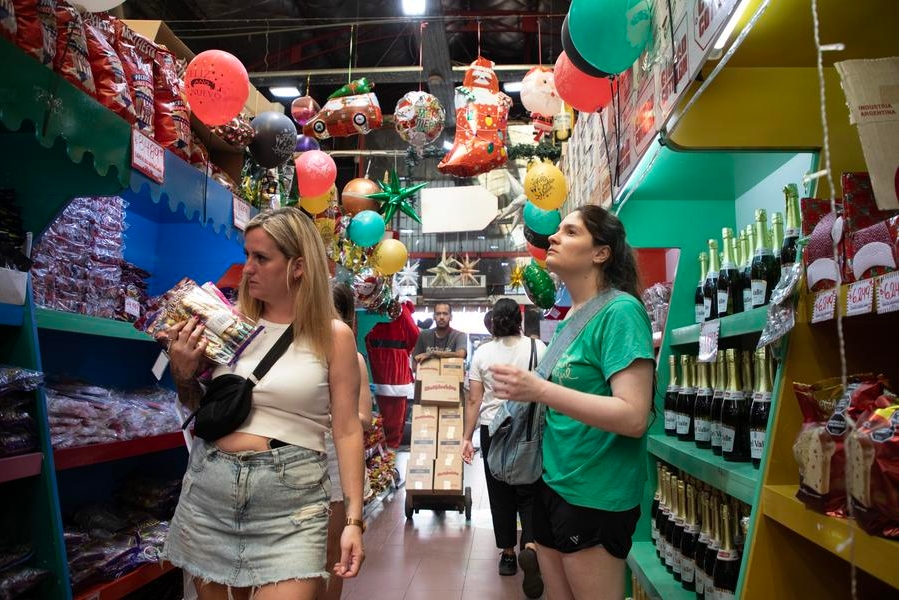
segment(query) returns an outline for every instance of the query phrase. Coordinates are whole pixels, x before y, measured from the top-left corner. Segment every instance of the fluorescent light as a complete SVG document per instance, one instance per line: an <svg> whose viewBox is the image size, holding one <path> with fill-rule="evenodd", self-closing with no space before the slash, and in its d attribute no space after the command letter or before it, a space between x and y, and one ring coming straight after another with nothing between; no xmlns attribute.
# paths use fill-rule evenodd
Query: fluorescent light
<svg viewBox="0 0 899 600"><path fill-rule="evenodd" d="M723 49L743 13L749 4L747 0L741 0L735 9L730 19L727 23L721 34L714 45L714 50L719 50Z"/></svg>
<svg viewBox="0 0 899 600"><path fill-rule="evenodd" d="M279 98L294 98L300 96L300 92L296 86L277 86L275 87L270 87L269 90L272 95Z"/></svg>
<svg viewBox="0 0 899 600"><path fill-rule="evenodd" d="M422 15L425 13L426 5L426 0L403 0L402 5L403 11L405 15Z"/></svg>
<svg viewBox="0 0 899 600"><path fill-rule="evenodd" d="M523 81L510 81L503 83L503 88L505 92L512 93L517 93L521 91L523 86Z"/></svg>

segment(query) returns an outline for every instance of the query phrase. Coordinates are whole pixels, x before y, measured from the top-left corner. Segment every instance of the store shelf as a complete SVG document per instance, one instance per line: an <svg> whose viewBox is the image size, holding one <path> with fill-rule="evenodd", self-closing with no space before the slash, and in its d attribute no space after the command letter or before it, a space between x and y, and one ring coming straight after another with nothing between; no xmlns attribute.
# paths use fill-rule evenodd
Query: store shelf
<svg viewBox="0 0 899 600"><path fill-rule="evenodd" d="M56 471L127 458L172 449L185 445L183 432L178 431L144 438L54 450L54 459Z"/></svg>
<svg viewBox="0 0 899 600"><path fill-rule="evenodd" d="M627 558L627 564L636 577L643 589L648 593L650 598L665 600L691 600L696 598L695 592L686 590L673 577L660 562L652 542L635 542Z"/></svg>
<svg viewBox="0 0 899 600"><path fill-rule="evenodd" d="M762 306L749 311L726 317L720 319L720 330L719 337L724 338L759 332L763 330L767 316L767 306ZM689 325L671 330L671 346L682 345L698 343L700 334L700 324Z"/></svg>
<svg viewBox="0 0 899 600"><path fill-rule="evenodd" d="M754 504L755 491L759 478L759 470L755 469L750 462L742 463L724 461L722 457L714 455L711 450L699 449L691 442L681 442L674 438L663 434L649 435L647 446L650 453L722 491L748 504Z"/></svg>
<svg viewBox="0 0 899 600"><path fill-rule="evenodd" d="M24 305L15 305L4 303L0 303L0 325L11 326L22 326L24 319Z"/></svg>
<svg viewBox="0 0 899 600"><path fill-rule="evenodd" d="M839 291L840 314L847 318L854 319L868 317L873 317L882 319L895 318L899 317L899 311L886 311L878 306L878 290L885 280L889 280L892 286L896 285L897 278L895 274L891 274L884 279L878 278L860 280L859 282L841 285ZM867 308L860 311L856 310L850 316L849 290L855 286L864 284L871 287L863 294L856 290L856 297L865 297L870 303ZM810 294L806 306L806 315L809 323L813 323L817 300L824 297L829 290ZM832 323L836 317L836 307L831 303L828 308L832 311L831 317L819 321L815 324Z"/></svg>
<svg viewBox="0 0 899 600"><path fill-rule="evenodd" d="M163 566L153 563L143 566L114 581L96 585L76 595L74 600L117 600L124 597L174 569L173 565L167 563Z"/></svg>
<svg viewBox="0 0 899 600"><path fill-rule="evenodd" d="M798 489L798 485L765 485L762 494L762 506L764 514L774 520L846 561L853 561L858 567L895 588L899 588L899 571L896 567L899 562L899 542L868 535L851 520L834 518L807 509L795 496ZM849 543L850 536L855 543Z"/></svg>
<svg viewBox="0 0 899 600"><path fill-rule="evenodd" d="M35 308L35 314L37 318L37 325L39 329L55 330L83 334L134 340L155 343L149 335L134 328L132 323L72 313L63 312L44 308Z"/></svg>
<svg viewBox="0 0 899 600"><path fill-rule="evenodd" d="M4 458L0 458L0 483L33 476L40 474L43 457L42 453L39 452Z"/></svg>

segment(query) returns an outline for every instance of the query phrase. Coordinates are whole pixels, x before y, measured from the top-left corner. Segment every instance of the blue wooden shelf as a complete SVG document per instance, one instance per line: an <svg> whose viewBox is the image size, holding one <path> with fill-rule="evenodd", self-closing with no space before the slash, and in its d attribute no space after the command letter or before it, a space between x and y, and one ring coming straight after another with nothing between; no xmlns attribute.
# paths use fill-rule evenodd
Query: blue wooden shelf
<svg viewBox="0 0 899 600"><path fill-rule="evenodd" d="M766 322L767 314L767 306L730 316L721 318L720 334L721 338L731 337L753 333L761 332ZM671 342L672 346L698 343L700 334L700 324L689 325L671 330Z"/></svg>
<svg viewBox="0 0 899 600"><path fill-rule="evenodd" d="M62 312L44 308L35 308L38 328L99 336L110 337L155 343L152 337L145 333L137 330L132 323L72 313Z"/></svg>

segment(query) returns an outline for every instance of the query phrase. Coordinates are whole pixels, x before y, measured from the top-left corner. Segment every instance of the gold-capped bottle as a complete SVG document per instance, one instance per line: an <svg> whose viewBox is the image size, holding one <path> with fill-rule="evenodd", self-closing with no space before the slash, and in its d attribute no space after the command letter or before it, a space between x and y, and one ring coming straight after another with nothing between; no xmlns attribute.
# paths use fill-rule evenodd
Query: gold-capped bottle
<svg viewBox="0 0 899 600"><path fill-rule="evenodd" d="M780 258L784 237L784 218L782 213L778 212L774 212L771 216L771 228L770 237L772 250L779 268L780 268Z"/></svg>
<svg viewBox="0 0 899 600"><path fill-rule="evenodd" d="M680 389L679 381L677 375L677 355L671 354L669 357L669 381L664 400L664 431L666 435L673 436L677 436L677 425L676 421L677 415L677 402Z"/></svg>
<svg viewBox="0 0 899 600"><path fill-rule="evenodd" d="M693 414L694 428L694 440L697 447L705 449L711 448L711 419L713 395L713 389L709 380L709 373L710 367L709 363L697 362L698 381L696 388L696 395Z"/></svg>
<svg viewBox="0 0 899 600"><path fill-rule="evenodd" d="M656 464L656 488L651 506L651 536L653 543L656 547L658 554L658 535L657 520L661 499L662 473L662 465L658 461Z"/></svg>
<svg viewBox="0 0 899 600"><path fill-rule="evenodd" d="M756 374L757 385L753 395L749 419L751 458L754 467L759 469L766 442L767 430L772 398L772 387L768 362L767 346L757 350L755 354L757 363Z"/></svg>
<svg viewBox="0 0 899 600"><path fill-rule="evenodd" d="M722 231L723 260L718 272L717 291L717 311L718 317L730 316L742 312L743 299L742 294L742 277L737 267L736 260L733 254L733 229L725 227Z"/></svg>
<svg viewBox="0 0 899 600"><path fill-rule="evenodd" d="M763 209L757 209L755 215L756 239L756 246L751 266L752 308L768 305L771 294L780 277L780 270L769 243L767 228L767 212Z"/></svg>
<svg viewBox="0 0 899 600"><path fill-rule="evenodd" d="M718 317L718 280L720 264L719 263L718 242L714 239L708 239L709 257L709 268L705 280L703 288L705 317L705 321L709 321Z"/></svg>
<svg viewBox="0 0 899 600"><path fill-rule="evenodd" d="M735 462L744 462L750 460L749 440L749 406L742 387L735 349L726 349L727 371L727 382L721 414L721 431L722 453L724 460Z"/></svg>
<svg viewBox="0 0 899 600"><path fill-rule="evenodd" d="M705 595L706 599L710 598L714 600L716 598L713 578L715 565L717 560L717 555L720 548L720 531L719 502L717 493L712 493L710 497L709 512L710 510L710 535L705 557L703 563L706 576L705 583Z"/></svg>
<svg viewBox="0 0 899 600"><path fill-rule="evenodd" d="M681 550L686 521L685 496L685 482L681 480L677 485L677 503L678 507L676 517L674 530L672 535L673 555L674 560L673 573L675 581L682 581L683 558Z"/></svg>
<svg viewBox="0 0 899 600"><path fill-rule="evenodd" d="M706 319L704 293L703 289L708 271L708 252L701 252L698 257L700 268L700 277L695 292L694 304L695 310L695 317L694 322L701 325Z"/></svg>
<svg viewBox="0 0 899 600"><path fill-rule="evenodd" d="M696 507L696 491L693 485L687 485L685 493L686 497L686 519L682 536L680 549L681 553L681 584L683 588L691 591L696 589L695 570L696 572L695 553L700 530Z"/></svg>
<svg viewBox="0 0 899 600"><path fill-rule="evenodd" d="M694 554L695 574L695 589L698 600L704 600L706 583L708 578L704 566L706 554L708 549L711 536L711 528L709 508L710 497L707 491L700 491L700 497L701 519L701 527Z"/></svg>
<svg viewBox="0 0 899 600"><path fill-rule="evenodd" d="M725 360L725 352L722 348L717 354L715 365L717 386L713 389L713 397L710 417L711 449L715 455L722 455L721 427L721 414L727 381L727 368Z"/></svg>
<svg viewBox="0 0 899 600"><path fill-rule="evenodd" d="M720 510L720 534L721 546L718 551L713 574L713 578L716 600L734 600L740 567L740 555L733 543L733 527L731 519L731 513L727 503L722 503Z"/></svg>
<svg viewBox="0 0 899 600"><path fill-rule="evenodd" d="M693 368L693 357L686 355L681 355L681 386L677 397L676 420L676 432L678 440L683 441L692 441L694 436L694 430L693 415L696 393L692 376Z"/></svg>
<svg viewBox="0 0 899 600"><path fill-rule="evenodd" d="M747 311L752 309L751 272L751 265L753 256L754 244L753 240L755 235L751 233L752 225L740 232L740 243L742 250L742 260L740 269L742 278L743 302L743 310Z"/></svg>
<svg viewBox="0 0 899 600"><path fill-rule="evenodd" d="M801 219L798 186L795 184L789 184L784 187L786 218L786 228L780 254L781 262L781 271L782 273L797 261L797 242L800 236L801 231L800 227Z"/></svg>

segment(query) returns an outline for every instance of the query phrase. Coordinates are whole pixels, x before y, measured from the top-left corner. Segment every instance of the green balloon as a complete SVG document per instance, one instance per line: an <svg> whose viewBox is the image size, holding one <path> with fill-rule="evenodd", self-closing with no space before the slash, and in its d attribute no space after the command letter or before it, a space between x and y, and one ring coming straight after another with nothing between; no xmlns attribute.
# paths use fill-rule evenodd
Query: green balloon
<svg viewBox="0 0 899 600"><path fill-rule="evenodd" d="M532 260L524 269L523 278L523 283L527 297L538 307L544 309L549 309L554 305L556 292L555 285L548 272Z"/></svg>
<svg viewBox="0 0 899 600"><path fill-rule="evenodd" d="M549 210L545 210L538 207L529 201L526 201L523 211L524 224L536 233L548 236L554 234L558 229L561 219L561 215L559 209Z"/></svg>
<svg viewBox="0 0 899 600"><path fill-rule="evenodd" d="M652 17L648 0L573 0L569 10L568 23L571 40L581 57L596 68L609 74L619 74L632 66L652 38Z"/></svg>

